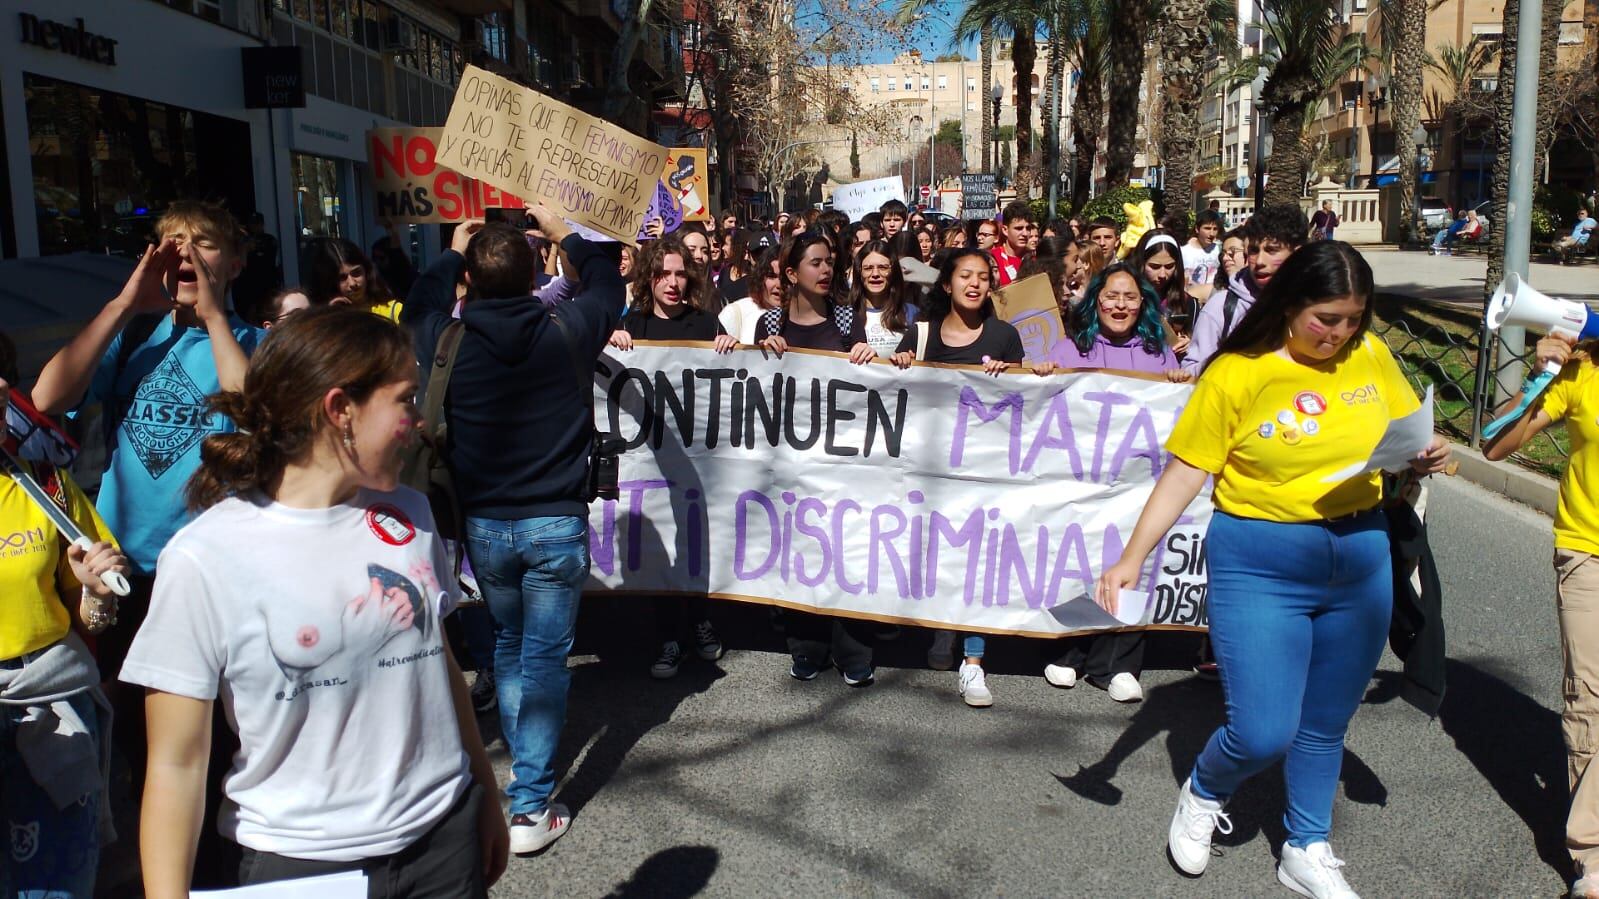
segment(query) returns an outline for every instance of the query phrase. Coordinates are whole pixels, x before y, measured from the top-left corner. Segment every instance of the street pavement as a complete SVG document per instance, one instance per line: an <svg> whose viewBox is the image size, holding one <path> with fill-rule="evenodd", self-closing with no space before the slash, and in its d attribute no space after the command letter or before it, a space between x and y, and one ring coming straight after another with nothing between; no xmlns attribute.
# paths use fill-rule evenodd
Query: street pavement
<svg viewBox="0 0 1599 899"><path fill-rule="evenodd" d="M1482 255L1433 256L1424 251L1396 249L1390 246L1359 248L1372 267L1378 292L1431 300L1481 305L1487 259ZM1588 260L1570 265L1535 262L1531 263L1528 284L1549 295L1592 303L1599 302L1599 266Z"/></svg>
<svg viewBox="0 0 1599 899"><path fill-rule="evenodd" d="M1179 783L1223 713L1220 688L1188 673L1195 639L1170 633L1153 637L1142 705L1120 706L1094 687L1053 689L1039 676L1047 645L1020 639L989 640L993 709L969 710L957 698L955 672L929 671L922 660L930 635L910 629L880 652L879 683L867 689L848 689L834 673L804 685L786 677L787 658L762 606L712 603L731 650L720 664L688 662L674 681L650 680L649 607L638 600L587 601L574 657L570 717L559 756L560 796L576 815L572 831L540 857L514 860L495 897L584 896L1148 897L1287 896L1272 873L1283 804L1280 767L1249 780L1230 806L1234 827L1201 880L1182 878L1165 859L1165 835ZM1333 842L1352 884L1366 897L1557 896L1563 891L1564 760L1559 727L1560 654L1552 594L1549 520L1460 480L1439 478L1431 497L1432 542L1446 592L1451 687L1441 715L1433 721L1396 698L1398 663L1386 653L1349 736ZM510 774L502 742L492 747L502 780Z"/></svg>

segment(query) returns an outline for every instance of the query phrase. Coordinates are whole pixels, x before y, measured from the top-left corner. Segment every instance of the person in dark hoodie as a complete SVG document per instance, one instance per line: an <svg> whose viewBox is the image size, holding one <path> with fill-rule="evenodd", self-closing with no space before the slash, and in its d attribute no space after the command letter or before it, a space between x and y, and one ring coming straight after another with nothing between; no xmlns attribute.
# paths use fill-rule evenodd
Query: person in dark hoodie
<svg viewBox="0 0 1599 899"><path fill-rule="evenodd" d="M528 208L544 234L561 245L582 284L575 298L552 309L532 296L537 261L522 232L509 225L468 222L458 226L451 248L419 278L404 307L402 322L412 329L418 350L429 360L451 316L456 279L463 269L470 294L460 313L465 330L446 400L449 464L466 523L466 547L481 590L500 628L496 638L495 665L500 722L513 758L510 803L512 852L523 854L540 851L560 837L569 826L568 810L549 801L555 785L553 760L564 719L570 677L565 663L573 641L581 588L589 573L587 484L593 417L573 369L588 371L618 325L624 291L615 244L596 244L572 233L558 215L537 204Z"/></svg>
<svg viewBox="0 0 1599 899"><path fill-rule="evenodd" d="M1309 225L1302 211L1294 205L1266 206L1245 224L1248 259L1248 266L1232 278L1225 293L1212 296L1199 312L1193 327L1192 339L1182 360L1182 368L1197 376L1230 332L1244 317L1261 291L1268 285L1277 271L1293 252L1306 243Z"/></svg>

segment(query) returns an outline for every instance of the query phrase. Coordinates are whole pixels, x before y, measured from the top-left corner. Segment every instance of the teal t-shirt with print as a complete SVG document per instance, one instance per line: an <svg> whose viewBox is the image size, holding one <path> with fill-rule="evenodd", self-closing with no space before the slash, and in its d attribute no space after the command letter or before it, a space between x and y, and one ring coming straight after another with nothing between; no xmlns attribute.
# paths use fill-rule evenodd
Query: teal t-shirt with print
<svg viewBox="0 0 1599 899"><path fill-rule="evenodd" d="M178 326L168 314L127 358L121 371L116 370L126 332L115 337L101 360L83 405L101 403L105 416L123 410L95 505L118 540L137 574L154 575L158 555L172 536L191 519L183 496L187 483L199 466L201 441L208 435L236 430L228 418L208 411L207 398L221 390L209 335L203 327ZM252 354L266 332L230 314L230 328L247 356Z"/></svg>

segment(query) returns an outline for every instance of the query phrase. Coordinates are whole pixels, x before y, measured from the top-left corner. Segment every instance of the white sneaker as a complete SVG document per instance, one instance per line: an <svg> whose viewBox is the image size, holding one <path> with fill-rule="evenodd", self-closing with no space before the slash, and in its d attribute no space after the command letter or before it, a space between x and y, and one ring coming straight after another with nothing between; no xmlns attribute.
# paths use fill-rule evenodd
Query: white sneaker
<svg viewBox="0 0 1599 899"><path fill-rule="evenodd" d="M959 692L964 702L970 707L990 707L993 703L993 696L986 684L984 669L979 665L968 663L962 663L959 673Z"/></svg>
<svg viewBox="0 0 1599 899"><path fill-rule="evenodd" d="M1073 667L1057 664L1049 664L1044 667L1044 676L1047 682L1057 687L1070 689L1075 686L1078 678L1078 673Z"/></svg>
<svg viewBox="0 0 1599 899"><path fill-rule="evenodd" d="M1346 863L1335 857L1328 843L1319 840L1302 849L1284 843L1277 871L1279 881L1295 893L1314 899L1360 899L1339 871Z"/></svg>
<svg viewBox="0 0 1599 899"><path fill-rule="evenodd" d="M1569 899L1599 899L1599 872L1585 874L1574 881L1570 888L1568 895Z"/></svg>
<svg viewBox="0 0 1599 899"><path fill-rule="evenodd" d="M1184 782L1180 792L1177 807L1168 831L1168 849L1173 861L1181 871L1193 876L1203 875L1210 859L1213 835L1217 830L1226 835L1232 832L1232 824L1221 803L1216 801L1203 799L1192 794L1191 779Z"/></svg>
<svg viewBox="0 0 1599 899"><path fill-rule="evenodd" d="M1113 676L1106 688L1109 695L1114 701L1125 703L1140 702L1143 698L1143 693L1136 676L1126 671Z"/></svg>
<svg viewBox="0 0 1599 899"><path fill-rule="evenodd" d="M510 850L513 854L522 855L540 852L561 837L569 829L571 821L567 807L560 804L551 804L538 816L520 814L512 817L510 828Z"/></svg>

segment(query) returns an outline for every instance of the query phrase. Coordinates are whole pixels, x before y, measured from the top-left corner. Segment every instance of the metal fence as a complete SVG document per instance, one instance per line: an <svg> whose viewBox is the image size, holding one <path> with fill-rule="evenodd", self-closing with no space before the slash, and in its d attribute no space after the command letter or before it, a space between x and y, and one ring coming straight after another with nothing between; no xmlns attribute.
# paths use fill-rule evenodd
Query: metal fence
<svg viewBox="0 0 1599 899"><path fill-rule="evenodd" d="M1436 304L1390 295L1379 297L1374 333L1386 341L1408 378L1420 390L1430 383L1433 387L1436 423L1439 431L1477 448L1481 442L1481 430L1503 398L1497 391L1499 373L1513 370L1518 380L1532 363L1532 349L1501 363L1498 359L1498 336L1484 326L1482 309L1451 304ZM1535 470L1558 476L1569 456L1569 444L1564 428L1546 429L1511 458L1517 462Z"/></svg>

